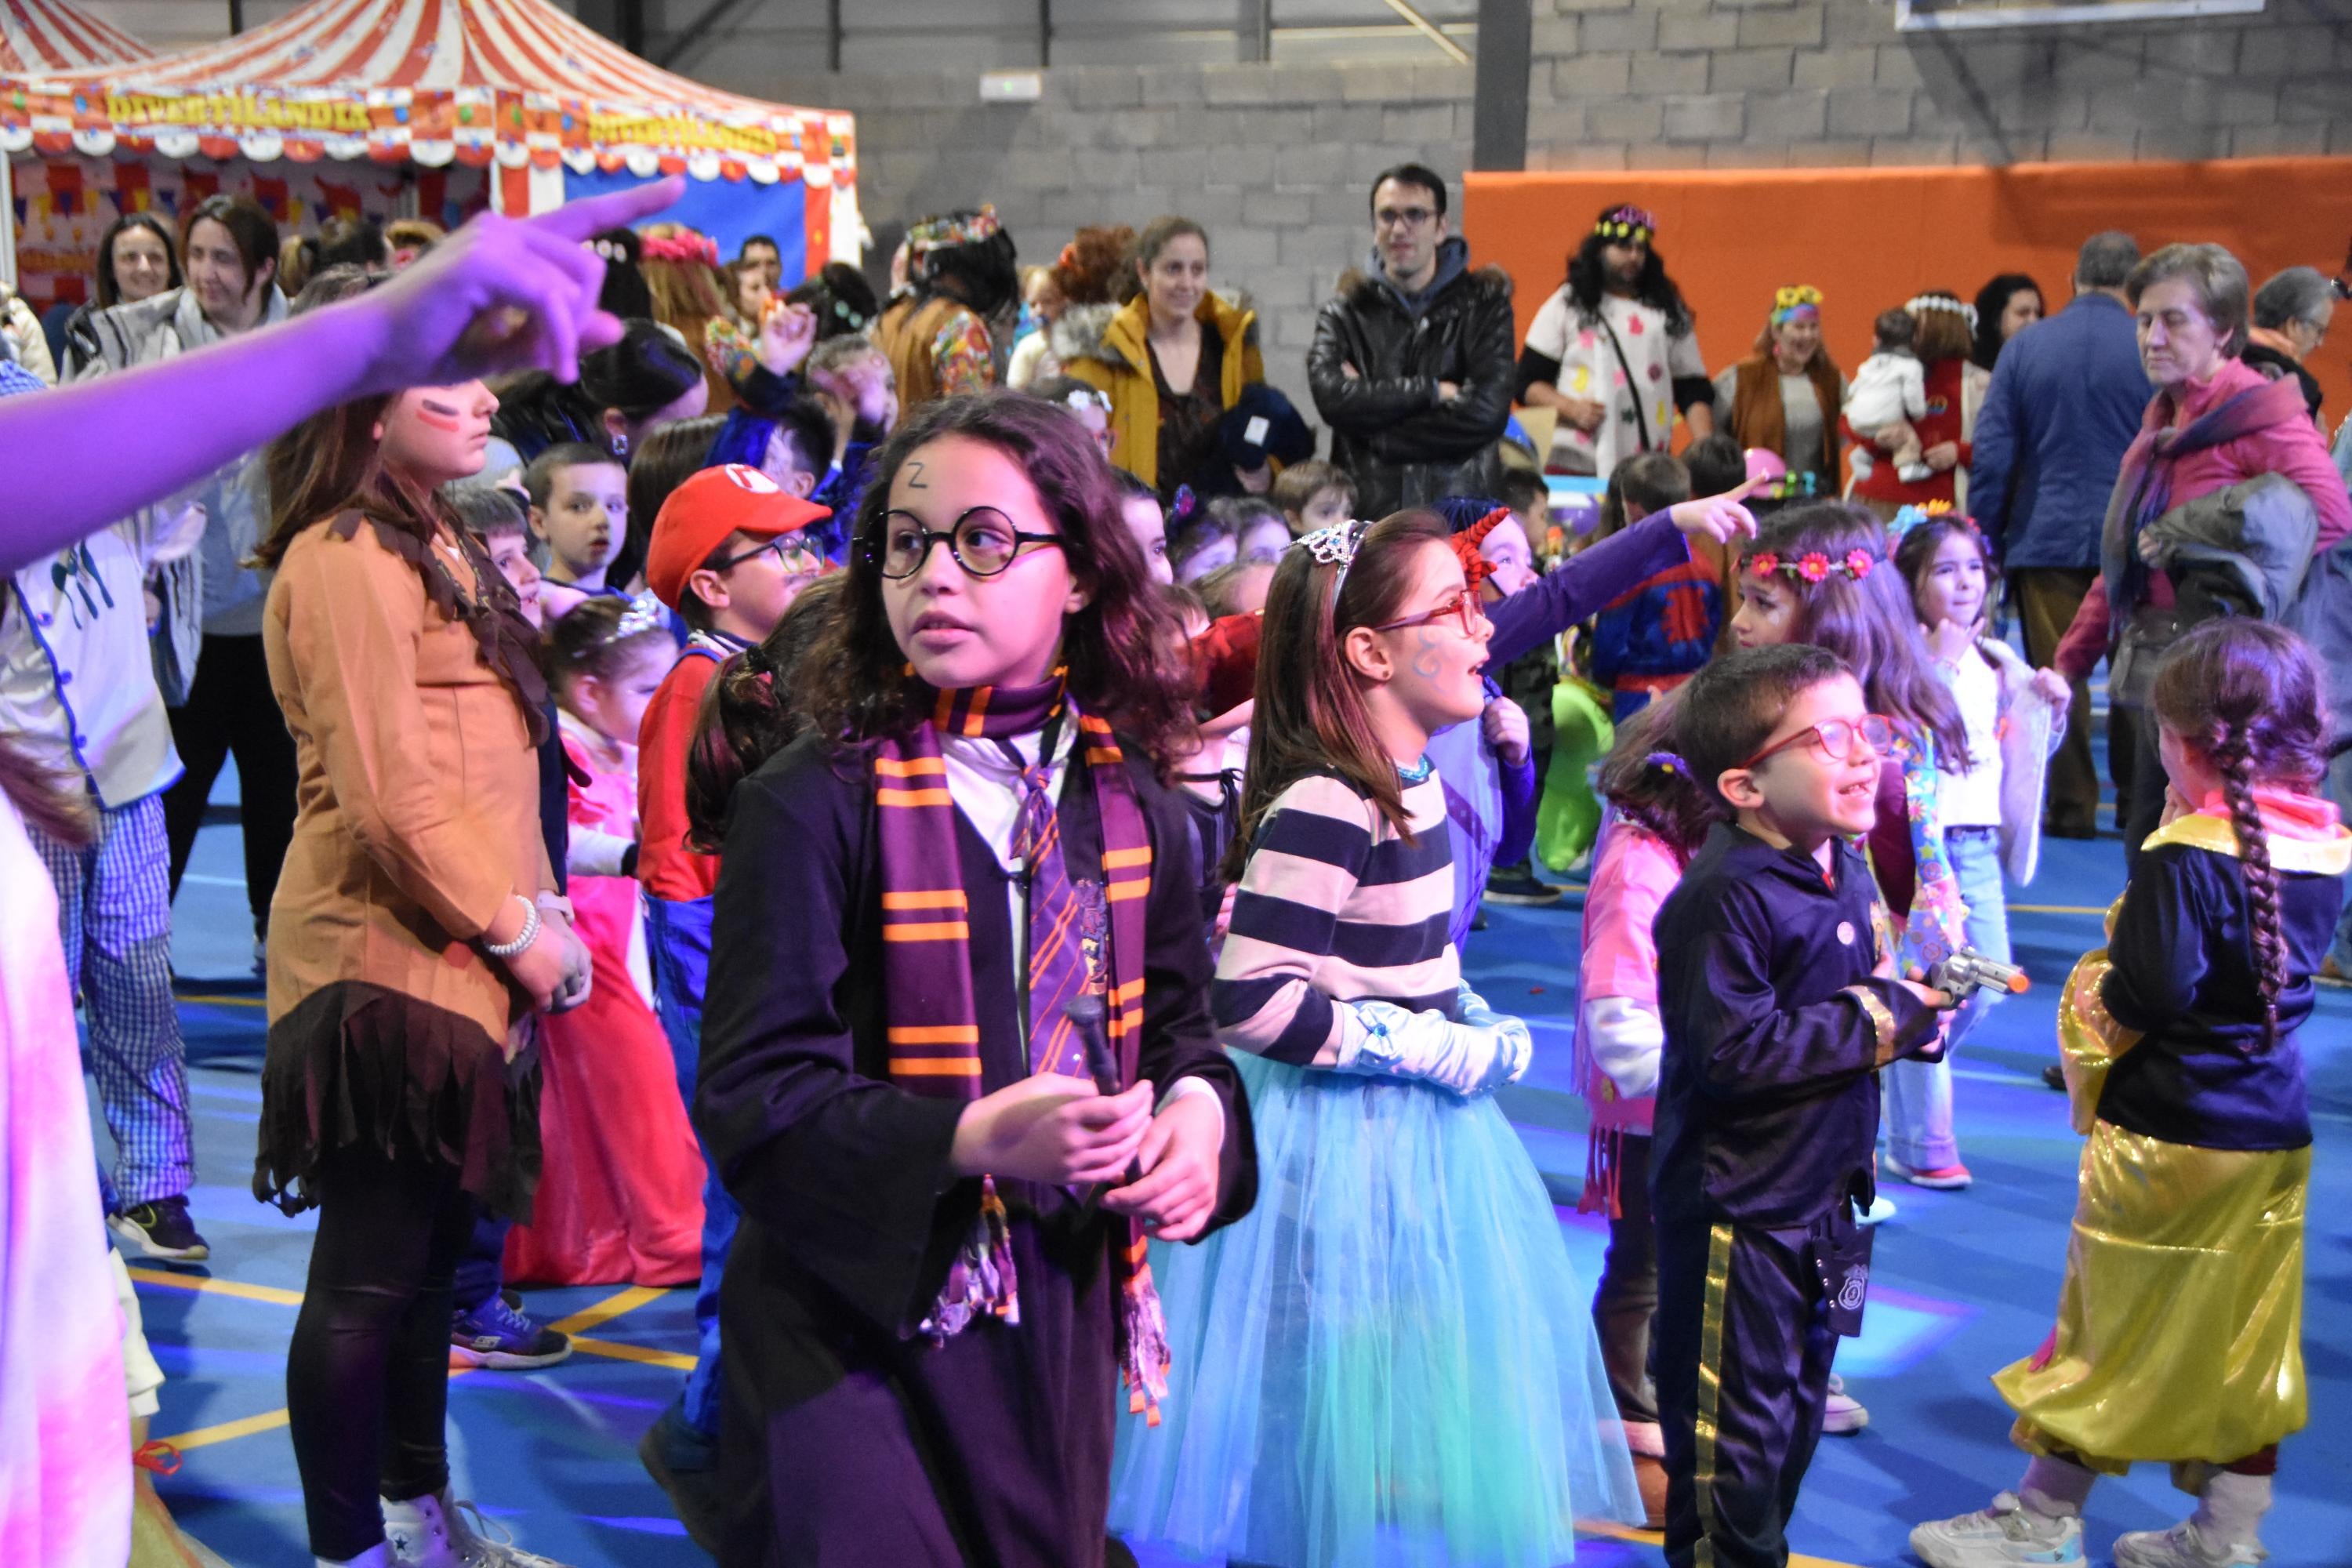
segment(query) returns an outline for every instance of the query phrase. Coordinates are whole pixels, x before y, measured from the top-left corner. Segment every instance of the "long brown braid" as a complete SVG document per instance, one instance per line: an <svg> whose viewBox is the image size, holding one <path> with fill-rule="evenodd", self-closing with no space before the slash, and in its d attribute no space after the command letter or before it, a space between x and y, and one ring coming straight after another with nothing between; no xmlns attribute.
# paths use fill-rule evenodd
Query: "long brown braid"
<svg viewBox="0 0 2352 1568"><path fill-rule="evenodd" d="M2243 733L2230 734L2211 754L2220 775L2239 847L2239 860L2248 894L2249 929L2263 1010L2262 1048L2268 1051L2276 1042L2280 998L2289 983L2288 959L2283 927L2281 891L2277 874L2271 861L2266 830L2254 796L2254 766Z"/></svg>
<svg viewBox="0 0 2352 1568"><path fill-rule="evenodd" d="M2279 1001L2293 978L2283 921L2281 889L2254 791L2263 784L2308 793L2324 773L2326 722L2315 663L2308 647L2292 633L2273 625L2234 617L2197 626L2180 639L2159 670L2152 695L2156 716L2163 727L2210 757L2221 781L2239 847L2238 859L2247 889L2250 940L2263 1009L2262 1050L2277 1042Z"/></svg>

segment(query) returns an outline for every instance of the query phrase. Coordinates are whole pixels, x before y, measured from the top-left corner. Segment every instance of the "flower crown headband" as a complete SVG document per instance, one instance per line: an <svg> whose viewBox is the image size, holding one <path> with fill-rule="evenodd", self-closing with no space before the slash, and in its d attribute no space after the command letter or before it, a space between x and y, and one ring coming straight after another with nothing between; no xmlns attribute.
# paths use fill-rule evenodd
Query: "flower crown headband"
<svg viewBox="0 0 2352 1568"><path fill-rule="evenodd" d="M1865 547L1855 547L1835 560L1825 552L1815 551L1788 559L1774 552L1763 552L1748 558L1746 574L1761 581L1780 575L1811 585L1820 584L1832 575L1842 575L1857 584L1867 577L1882 558Z"/></svg>
<svg viewBox="0 0 2352 1568"><path fill-rule="evenodd" d="M1770 321L1776 325L1790 319L1800 312L1809 310L1817 314L1823 297L1819 289L1810 285L1782 286L1776 291L1774 306L1770 314Z"/></svg>
<svg viewBox="0 0 2352 1568"><path fill-rule="evenodd" d="M1913 529L1932 521L1942 521L1958 525L1973 536L1982 538L1979 526L1970 515L1957 511L1952 502L1937 500L1917 504L1909 504L1900 508L1886 526L1890 550Z"/></svg>
<svg viewBox="0 0 2352 1568"><path fill-rule="evenodd" d="M1932 291L1916 296L1906 303L1904 310L1916 316L1923 311L1941 311L1961 315L1973 332L1978 317L1974 307L1962 301L1956 297L1940 291Z"/></svg>
<svg viewBox="0 0 2352 1568"><path fill-rule="evenodd" d="M1644 244L1648 244L1658 228L1654 216L1644 209L1626 204L1612 210L1596 223L1593 232L1604 238Z"/></svg>
<svg viewBox="0 0 2352 1568"><path fill-rule="evenodd" d="M719 265L719 252L716 242L709 237L692 230L682 230L674 236L646 237L641 240L641 254L646 258L675 262L699 261L715 268Z"/></svg>
<svg viewBox="0 0 2352 1568"><path fill-rule="evenodd" d="M976 213L961 216L945 216L926 219L909 229L908 238L911 255L922 256L940 249L955 247L984 241L1002 232L1002 225L992 204L984 204Z"/></svg>

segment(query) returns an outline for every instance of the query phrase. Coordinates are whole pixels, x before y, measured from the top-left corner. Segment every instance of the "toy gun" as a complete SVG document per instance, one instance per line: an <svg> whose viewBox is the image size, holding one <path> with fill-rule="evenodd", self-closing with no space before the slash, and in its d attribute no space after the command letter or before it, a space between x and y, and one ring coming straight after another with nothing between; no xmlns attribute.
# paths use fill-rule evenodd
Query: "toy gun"
<svg viewBox="0 0 2352 1568"><path fill-rule="evenodd" d="M2022 969L1966 950L1957 950L1929 970L1926 984L1951 996L1956 1006L1979 991L2021 994L2030 990L2030 980Z"/></svg>

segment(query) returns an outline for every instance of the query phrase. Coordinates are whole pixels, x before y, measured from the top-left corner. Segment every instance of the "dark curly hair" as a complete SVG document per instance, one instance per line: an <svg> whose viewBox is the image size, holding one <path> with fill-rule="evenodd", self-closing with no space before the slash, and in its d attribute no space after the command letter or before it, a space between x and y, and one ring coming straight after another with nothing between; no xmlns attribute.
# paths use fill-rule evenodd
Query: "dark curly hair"
<svg viewBox="0 0 2352 1568"><path fill-rule="evenodd" d="M1056 289L1073 305L1110 303L1122 272L1132 270L1123 266L1136 237L1132 227L1122 226L1095 226L1080 228L1048 269Z"/></svg>
<svg viewBox="0 0 2352 1568"><path fill-rule="evenodd" d="M920 721L916 681L886 616L877 549L896 474L913 453L936 441L959 437L983 443L1007 455L1029 476L1044 510L1055 523L1073 577L1088 595L1086 608L1066 618L1064 649L1070 694L1083 710L1109 722L1163 773L1192 750L1192 700L1195 685L1178 621L1124 521L1111 472L1088 434L1064 409L1015 392L937 399L915 412L880 449L859 507L841 611L807 656L803 703L815 727L852 751L887 736L904 736Z"/></svg>
<svg viewBox="0 0 2352 1568"><path fill-rule="evenodd" d="M1976 317L1969 356L1971 363L1987 371L1992 370L2003 345L2000 326L2011 299L2020 292L2032 292L2047 306L2047 297L2034 279L2023 273L2005 273L1995 276L1979 289L1974 302Z"/></svg>
<svg viewBox="0 0 2352 1568"><path fill-rule="evenodd" d="M1578 314L1589 321L1599 319L1607 280L1601 252L1612 241L1596 230L1587 234L1567 262L1567 286ZM1662 256L1654 244L1649 248L1633 295L1638 301L1664 314L1670 334L1679 336L1691 331L1694 316L1668 274ZM1621 204L1612 204L1600 215L1605 220Z"/></svg>

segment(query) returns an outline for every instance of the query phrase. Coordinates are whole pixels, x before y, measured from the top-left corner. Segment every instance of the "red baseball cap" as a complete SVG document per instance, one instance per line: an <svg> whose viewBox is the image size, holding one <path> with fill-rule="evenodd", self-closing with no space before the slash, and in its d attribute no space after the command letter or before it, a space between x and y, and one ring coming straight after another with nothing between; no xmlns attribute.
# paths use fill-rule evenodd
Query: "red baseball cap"
<svg viewBox="0 0 2352 1568"><path fill-rule="evenodd" d="M746 465L730 464L697 471L675 489L663 504L651 530L645 569L646 586L673 611L679 607L690 574L702 567L728 539L738 532L757 537L773 537L800 531L831 517L830 509L788 494L761 470Z"/></svg>

